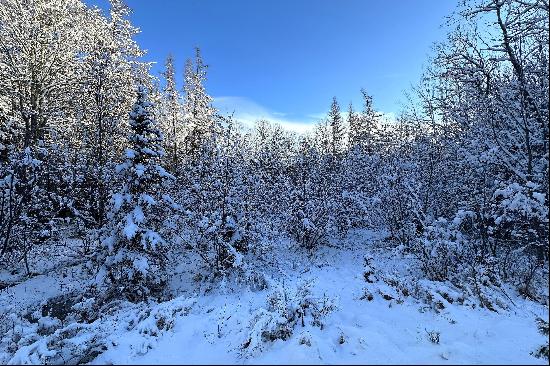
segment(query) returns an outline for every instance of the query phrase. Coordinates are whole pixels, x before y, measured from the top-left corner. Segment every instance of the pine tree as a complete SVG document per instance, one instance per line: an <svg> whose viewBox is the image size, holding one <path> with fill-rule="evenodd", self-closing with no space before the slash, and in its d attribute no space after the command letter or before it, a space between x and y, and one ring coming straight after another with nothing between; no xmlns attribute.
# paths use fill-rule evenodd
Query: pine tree
<svg viewBox="0 0 550 366"><path fill-rule="evenodd" d="M340 107L335 96L333 99L330 110L328 116L331 129L331 135L332 139L331 144L331 153L335 156L340 152L342 147L344 134L343 123L342 118L340 112Z"/></svg>
<svg viewBox="0 0 550 366"><path fill-rule="evenodd" d="M358 142L357 139L357 125L359 117L356 113L354 109L353 104L350 102L348 109L348 116L347 120L349 129L348 136L349 145L350 149L351 149L356 146Z"/></svg>
<svg viewBox="0 0 550 366"><path fill-rule="evenodd" d="M189 156L197 157L207 141L218 131L215 116L215 110L212 105L212 98L208 95L204 86L208 66L204 64L200 53L200 49L196 47L194 63L190 59L186 61L184 81L184 101L183 105L184 115L184 122L188 131L186 139L186 149Z"/></svg>
<svg viewBox="0 0 550 366"><path fill-rule="evenodd" d="M378 122L381 116L374 110L373 105L372 97L368 95L365 89L361 89L364 104L363 106L363 110L356 124L356 130L354 133L358 143L362 144L366 148L367 152L371 153L377 150L376 144L378 126Z"/></svg>
<svg viewBox="0 0 550 366"><path fill-rule="evenodd" d="M162 147L162 135L152 118L151 107L145 88L140 86L137 93L137 100L131 112L129 121L131 133L128 138L131 148L127 149L125 155L126 161L116 168L123 183L123 188L112 196L112 205L105 236L103 240L104 247L104 265L100 279L107 282L112 291L108 295L122 294L132 301L143 300L150 295L159 296L162 292L165 279L164 273L166 256L164 248L166 242L162 235L164 212L166 204L172 202L171 198L163 192L163 182L174 178L161 167L160 160L164 154Z"/></svg>
<svg viewBox="0 0 550 366"><path fill-rule="evenodd" d="M179 160L180 141L182 132L181 110L180 97L176 87L174 64L174 58L170 54L166 60L165 69L163 74L166 84L162 94L162 100L161 113L162 117L161 126L165 134L165 145L168 151L167 157L171 171L176 172Z"/></svg>

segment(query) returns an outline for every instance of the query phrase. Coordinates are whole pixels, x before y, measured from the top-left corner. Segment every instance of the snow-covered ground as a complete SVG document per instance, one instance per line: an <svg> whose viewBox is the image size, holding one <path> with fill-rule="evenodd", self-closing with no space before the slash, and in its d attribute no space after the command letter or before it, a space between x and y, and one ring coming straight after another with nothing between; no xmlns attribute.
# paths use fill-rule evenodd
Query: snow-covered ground
<svg viewBox="0 0 550 366"><path fill-rule="evenodd" d="M264 270L269 287L260 291L232 279L206 289L202 282L193 280L193 271L184 271L192 265L184 262L180 266L182 272L174 276L172 284L177 296L174 300L160 304L125 305L92 324L89 332L95 332L107 349L90 363L95 364L218 364L222 363L299 364L363 364L398 363L459 364L547 364L544 359L536 358L530 354L547 340L538 332L535 321L537 316L548 320L548 308L513 295L511 290L506 293L508 309L495 312L443 300L437 310L425 302L401 295L381 280L382 275L405 277L412 271L411 259L401 257L399 253L380 248L373 234L363 232L323 249L314 258L286 253L266 262ZM269 329L270 324L281 324L281 319L270 318L275 313L269 302L274 293L284 294L282 302L295 303L306 297L310 305L305 311L303 319L297 318L284 340L262 341L257 329ZM30 299L42 298L46 292L61 293L60 278L53 272L3 290L0 294L0 307L5 310L19 303L31 304ZM36 346L19 350L14 356L0 349L0 363L18 363L39 362L42 351ZM376 282L365 282L363 258L367 255L374 257ZM324 309L320 322L314 323L313 308ZM365 299L365 289L373 295L371 300Z"/></svg>

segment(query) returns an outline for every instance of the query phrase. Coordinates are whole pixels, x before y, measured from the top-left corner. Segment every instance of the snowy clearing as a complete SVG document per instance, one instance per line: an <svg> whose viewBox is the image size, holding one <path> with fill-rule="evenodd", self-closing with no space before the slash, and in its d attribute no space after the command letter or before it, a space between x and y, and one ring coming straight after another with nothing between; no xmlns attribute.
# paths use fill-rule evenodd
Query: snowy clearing
<svg viewBox="0 0 550 366"><path fill-rule="evenodd" d="M166 303L143 305L122 304L119 309L92 324L90 334L99 333L107 349L90 364L245 364L250 363L273 364L339 364L421 363L436 364L545 364L543 359L536 358L530 353L545 342L545 337L537 331L535 317L548 318L548 308L514 296L510 309L497 312L445 302L444 309L437 310L425 302L398 295L395 290L380 280L368 285L365 280L363 257L372 255L378 266L375 272L377 277L390 273L405 275L409 270L409 260L383 248L377 240L356 240L370 236L369 232L354 236L340 248L325 248L311 262L286 259L275 262L294 269L283 276L274 266L265 270L270 273L269 288L257 292L229 280L206 291L191 279L192 271L173 277L172 286L181 295ZM322 329L306 310L303 325L300 320L291 329L292 334L285 340L279 339L272 342L259 341L254 351L243 348L251 336L252 319L259 310L267 308L266 299L278 289L292 298L303 284L309 284L311 298L320 303L330 304L331 309L321 319ZM3 290L0 298L3 309L35 305L44 299L61 293L62 275L51 272ZM24 363L37 361L29 349L22 349L14 355L0 354L1 363ZM371 301L363 297L366 287L374 295ZM384 299L384 294L394 297L391 301Z"/></svg>

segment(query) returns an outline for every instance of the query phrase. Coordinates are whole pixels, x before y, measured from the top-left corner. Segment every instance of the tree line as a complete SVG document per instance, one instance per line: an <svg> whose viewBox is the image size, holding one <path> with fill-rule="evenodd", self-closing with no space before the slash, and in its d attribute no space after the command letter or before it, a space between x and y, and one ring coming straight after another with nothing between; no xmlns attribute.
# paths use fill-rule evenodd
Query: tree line
<svg viewBox="0 0 550 366"><path fill-rule="evenodd" d="M69 247L75 258L87 261L95 281L90 287L107 298L123 296L132 301L166 296L166 281L180 255L197 255L214 278L247 269L248 263L261 260L270 247L268 238L288 237L296 244L295 251L311 255L331 238L344 237L350 230L365 228L388 231L387 243L417 257L426 278L436 281L451 281L466 270L481 281L498 279L515 285L524 296L541 300L535 284L548 268L548 2L543 0L510 0L462 1L454 16L446 40L436 45L430 63L397 120L388 120L375 110L372 97L362 89L362 106L349 105L345 114L335 96L326 117L310 133L298 135L265 120L248 127L216 110L205 87L208 69L197 48L195 56L184 64L184 90L177 90L175 59L168 57L161 78L153 76L134 37L138 32L129 20L130 11L121 0L111 0L108 14L79 0L0 0L0 268L32 274L32 255L58 256L59 243Z"/></svg>

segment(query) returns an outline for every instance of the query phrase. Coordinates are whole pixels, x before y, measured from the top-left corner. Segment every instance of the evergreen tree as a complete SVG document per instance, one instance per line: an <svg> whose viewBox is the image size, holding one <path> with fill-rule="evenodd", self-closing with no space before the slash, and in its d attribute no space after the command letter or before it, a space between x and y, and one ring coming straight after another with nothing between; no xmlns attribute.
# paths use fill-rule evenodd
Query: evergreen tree
<svg viewBox="0 0 550 366"><path fill-rule="evenodd" d="M196 158L199 154L205 143L215 135L219 130L215 116L216 112L212 105L212 99L207 93L203 84L206 80L207 66L203 62L199 48L196 48L194 62L190 59L186 61L184 80L184 101L183 106L184 116L184 120L188 133L186 139L186 150L189 156Z"/></svg>
<svg viewBox="0 0 550 366"><path fill-rule="evenodd" d="M128 138L131 147L126 150L124 163L116 167L124 187L113 195L109 221L103 241L104 246L103 255L104 267L99 279L108 283L112 291L107 295L114 296L119 293L134 301L144 299L150 295L158 296L162 293L165 280L165 250L166 240L162 237L164 210L173 200L163 192L163 182L174 177L161 168L160 161L164 154L162 147L162 135L152 118L151 107L145 88L140 86L137 92L137 100L130 114L130 134Z"/></svg>
<svg viewBox="0 0 550 366"><path fill-rule="evenodd" d="M363 89L361 89L364 104L363 106L363 110L356 124L356 130L353 134L356 136L357 142L363 145L370 154L376 150L378 124L380 116L380 114L375 111L373 107L372 97Z"/></svg>
<svg viewBox="0 0 550 366"><path fill-rule="evenodd" d="M161 114L161 126L164 132L165 138L165 145L168 151L167 156L168 163L171 171L176 172L178 167L179 157L181 147L180 142L183 133L182 128L180 96L177 90L175 77L174 58L170 54L166 60L165 69L163 75L165 79L165 86L162 93Z"/></svg>
<svg viewBox="0 0 550 366"><path fill-rule="evenodd" d="M331 152L334 156L338 155L342 148L343 144L344 130L342 117L340 111L340 107L335 96L333 99L330 110L328 115L331 131L331 138L332 136L331 145Z"/></svg>
<svg viewBox="0 0 550 366"><path fill-rule="evenodd" d="M349 130L348 135L349 148L352 149L358 144L358 128L357 124L359 123L359 117L356 113L354 109L353 104L350 102L348 109L348 115L347 119L348 125Z"/></svg>

